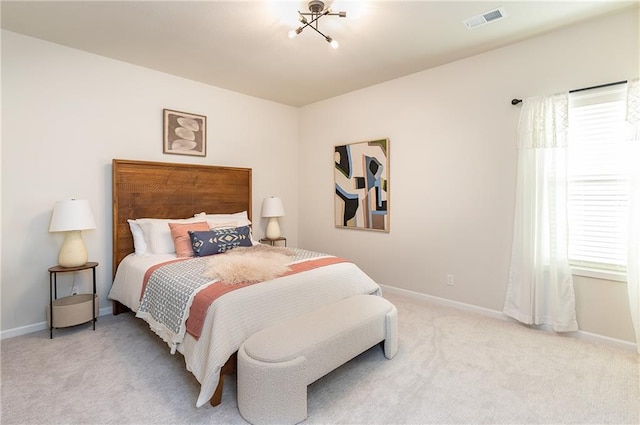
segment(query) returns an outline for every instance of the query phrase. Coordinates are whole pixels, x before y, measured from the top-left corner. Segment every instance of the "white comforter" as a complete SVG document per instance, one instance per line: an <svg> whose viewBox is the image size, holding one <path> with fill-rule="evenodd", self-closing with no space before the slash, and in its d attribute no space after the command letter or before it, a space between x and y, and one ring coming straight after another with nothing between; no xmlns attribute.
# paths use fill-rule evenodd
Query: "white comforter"
<svg viewBox="0 0 640 425"><path fill-rule="evenodd" d="M244 340L257 331L277 321L297 316L327 304L358 294L381 294L380 287L353 263L338 263L256 284L227 293L219 298L209 307L200 338L197 340L188 333L176 349L184 355L187 369L193 373L202 386L195 406L200 407L210 400L218 384L220 369L232 354L237 351ZM139 256L131 254L122 261L118 268L109 298L120 302L136 312L140 305L140 293L145 272L152 265L174 259L176 255L147 255Z"/></svg>

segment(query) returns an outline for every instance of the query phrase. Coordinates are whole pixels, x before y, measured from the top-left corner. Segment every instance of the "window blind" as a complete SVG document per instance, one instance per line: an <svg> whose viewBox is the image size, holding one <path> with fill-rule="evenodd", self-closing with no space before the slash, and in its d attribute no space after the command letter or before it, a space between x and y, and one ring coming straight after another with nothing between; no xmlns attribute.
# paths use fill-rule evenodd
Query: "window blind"
<svg viewBox="0 0 640 425"><path fill-rule="evenodd" d="M569 260L572 265L607 271L626 272L629 198L630 191L629 164L631 156L629 143L625 137L626 84L571 93L569 99L569 132L568 171Z"/></svg>

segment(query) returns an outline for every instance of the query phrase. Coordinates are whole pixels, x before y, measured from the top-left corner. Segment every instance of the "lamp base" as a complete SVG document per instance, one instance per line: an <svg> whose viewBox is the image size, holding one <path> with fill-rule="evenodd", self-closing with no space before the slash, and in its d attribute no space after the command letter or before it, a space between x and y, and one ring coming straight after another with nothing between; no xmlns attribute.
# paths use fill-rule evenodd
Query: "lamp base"
<svg viewBox="0 0 640 425"><path fill-rule="evenodd" d="M80 230L66 232L62 247L61 247L58 258L58 263L61 267L65 267L69 268L82 266L86 264L88 259L88 255L81 234Z"/></svg>
<svg viewBox="0 0 640 425"><path fill-rule="evenodd" d="M267 228L266 227L265 238L273 240L277 239L281 236L281 232L280 230L278 221L276 217L270 217L268 221Z"/></svg>

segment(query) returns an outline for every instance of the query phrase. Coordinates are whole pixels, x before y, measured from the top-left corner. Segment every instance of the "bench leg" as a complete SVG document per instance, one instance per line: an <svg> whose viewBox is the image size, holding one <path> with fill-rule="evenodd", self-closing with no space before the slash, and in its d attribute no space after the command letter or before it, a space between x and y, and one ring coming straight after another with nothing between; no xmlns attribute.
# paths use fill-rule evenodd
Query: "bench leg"
<svg viewBox="0 0 640 425"><path fill-rule="evenodd" d="M386 314L385 319L385 329L384 352L386 358L391 359L397 354L398 348L398 315L397 310L395 306L393 306L393 309Z"/></svg>
<svg viewBox="0 0 640 425"><path fill-rule="evenodd" d="M307 385L305 379L305 366L306 360L303 356L287 362L277 363L265 363L249 358L242 346L238 352L238 392L237 398L239 410L244 419L254 425L265 424L297 424L307 418Z"/></svg>

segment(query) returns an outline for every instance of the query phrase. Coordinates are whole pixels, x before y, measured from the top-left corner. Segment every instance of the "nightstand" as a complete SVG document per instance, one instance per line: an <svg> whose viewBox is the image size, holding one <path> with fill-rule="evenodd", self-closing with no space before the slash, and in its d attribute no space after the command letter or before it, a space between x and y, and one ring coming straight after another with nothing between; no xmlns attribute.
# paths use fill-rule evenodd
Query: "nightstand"
<svg viewBox="0 0 640 425"><path fill-rule="evenodd" d="M98 309L98 300L96 292L96 272L97 262L87 262L85 265L76 267L64 267L57 265L49 268L50 282L50 302L48 308L48 317L50 332L50 339L53 339L53 327L58 328L72 326L92 321L93 323L93 330L95 330L96 317ZM83 271L84 270L92 270L93 280L93 292L89 294L78 294L60 298L57 297L57 274L60 273Z"/></svg>
<svg viewBox="0 0 640 425"><path fill-rule="evenodd" d="M285 247L287 246L286 238L284 237L279 237L275 239L264 238L260 239L259 242L264 244L268 244L272 246L277 246L277 242L283 242Z"/></svg>

